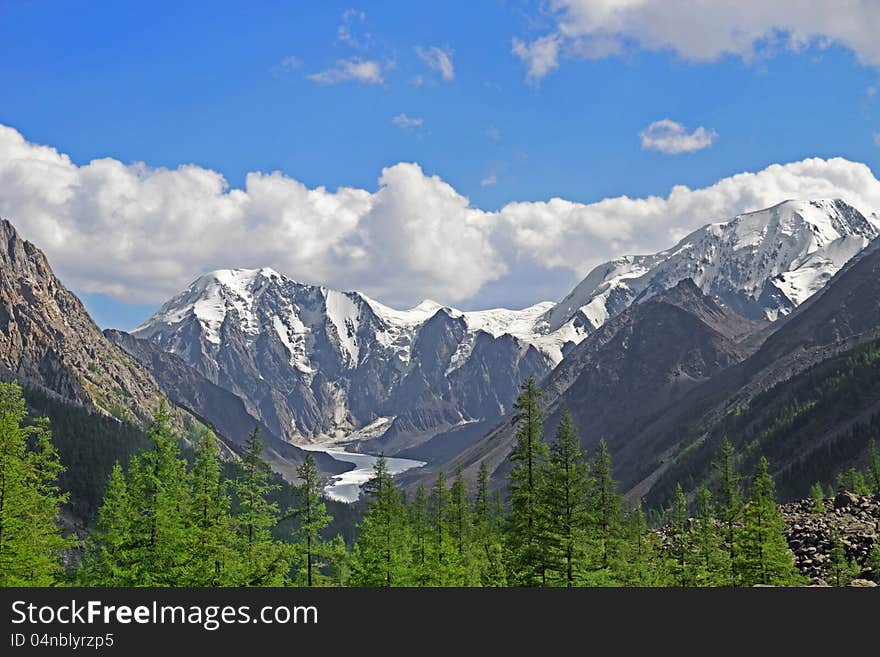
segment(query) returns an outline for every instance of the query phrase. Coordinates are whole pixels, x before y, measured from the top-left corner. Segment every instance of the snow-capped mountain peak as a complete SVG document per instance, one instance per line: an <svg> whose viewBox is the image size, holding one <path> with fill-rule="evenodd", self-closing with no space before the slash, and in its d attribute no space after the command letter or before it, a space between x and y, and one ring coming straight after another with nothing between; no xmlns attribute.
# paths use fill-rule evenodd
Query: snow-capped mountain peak
<svg viewBox="0 0 880 657"><path fill-rule="evenodd" d="M548 331L556 331L567 324L578 323L582 334L587 334L634 302L670 288L685 278L692 278L704 292L740 314L755 319L774 319L789 312L822 287L830 277L880 233L876 214L869 218L840 199L822 199L810 201L788 200L766 209L740 214L727 221L710 223L688 235L672 248L655 254L625 256L597 267L564 299L545 315Z"/></svg>

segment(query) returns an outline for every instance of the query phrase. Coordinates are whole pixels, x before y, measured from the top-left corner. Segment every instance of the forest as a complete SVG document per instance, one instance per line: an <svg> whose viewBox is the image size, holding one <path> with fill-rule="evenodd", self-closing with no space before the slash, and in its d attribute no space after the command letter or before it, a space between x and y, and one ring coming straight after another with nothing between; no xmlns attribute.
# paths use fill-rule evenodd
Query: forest
<svg viewBox="0 0 880 657"><path fill-rule="evenodd" d="M74 451L63 440L56 446L49 420L34 414L33 407L50 408L51 399L34 397L30 411L18 384L0 384L0 586L137 586L192 587L246 586L471 587L715 586L798 585L807 583L797 570L787 542L767 458L760 457L747 474L741 473L742 457L726 439L712 462L713 477L688 497L679 483L668 508L648 509L627 504L617 489L611 455L603 440L589 456L582 451L576 429L567 413L552 438L544 436L540 389L532 377L523 383L516 404L517 444L509 456L511 467L504 491L491 489L489 471L483 463L472 487L461 472L439 473L428 491L422 485L409 495L395 484L380 457L372 480L365 486L363 510L355 519L354 507L322 498L324 483L310 454L299 467L297 485L287 487L263 460L259 431L252 431L238 460L222 459L218 437L206 428L185 440L172 429L170 410L161 406L146 434L123 434L125 425L111 419L95 440ZM837 488L880 495L880 458L871 438L867 470L841 473ZM75 534L60 520L72 507L91 519L88 533ZM105 482L97 494L88 495L87 477L103 469ZM825 489L817 482L810 491L818 511L825 508ZM837 573L856 570L840 549L834 557ZM867 563L880 571L880 546L875 545ZM77 410L67 416L52 411L60 425L77 421ZM60 454L79 454L66 464Z"/></svg>

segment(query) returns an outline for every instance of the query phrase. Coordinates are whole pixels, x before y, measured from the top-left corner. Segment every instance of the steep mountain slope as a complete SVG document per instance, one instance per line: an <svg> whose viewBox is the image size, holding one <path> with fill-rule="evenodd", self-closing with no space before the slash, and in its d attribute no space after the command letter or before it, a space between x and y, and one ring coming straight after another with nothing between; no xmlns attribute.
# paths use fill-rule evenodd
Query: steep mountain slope
<svg viewBox="0 0 880 657"><path fill-rule="evenodd" d="M151 372L162 390L172 402L186 409L211 427L231 445L242 445L255 426L260 426L262 439L265 444L264 457L275 471L292 481L296 479L296 467L303 461L304 452L278 437L248 413L242 400L227 390L212 383L175 355L163 351L148 340L139 339L125 332L107 329L103 332L109 340L121 348ZM314 456L322 472L336 474L344 471L350 467L321 453L315 453Z"/></svg>
<svg viewBox="0 0 880 657"><path fill-rule="evenodd" d="M596 267L571 293L544 316L548 332L570 324L580 332L589 333L636 301L652 296L686 278L692 278L705 293L739 314L752 319L774 319L788 313L822 287L837 270L879 234L880 220L875 214L868 218L842 200L786 201L770 208L737 216L728 221L706 225L687 236L672 248L653 255L625 256Z"/></svg>
<svg viewBox="0 0 880 657"><path fill-rule="evenodd" d="M546 417L545 434L552 436L563 408L568 407L579 430L583 447L590 451L602 436L607 439L613 451L617 451L630 428L641 419L656 414L683 397L689 390L748 356L748 348L738 341L758 325L724 309L702 293L689 278L673 288L627 309L595 331L569 354L541 384ZM485 460L498 483L507 470L506 457L515 442L515 427L507 420L458 457L423 472L413 473L410 478L423 478L439 467L463 466L469 475L474 475L480 461Z"/></svg>
<svg viewBox="0 0 880 657"><path fill-rule="evenodd" d="M787 472L797 472L857 418L870 421L875 402L871 377L877 374L872 358L862 369L842 364L853 358L860 362L880 335L880 250L873 244L832 279L822 291L779 323L777 328L751 357L692 391L686 398L635 431L619 456L624 463L640 461L641 467L622 472L623 483L632 490L632 496L663 497L672 479L685 472L695 480L708 475L707 466L723 434L728 433L731 440L750 449L754 455L763 450L774 454L773 466L785 488ZM796 399L798 422L792 432L754 433L757 427L765 428L790 411L786 405ZM828 475L842 463L826 457L824 467ZM837 387L827 388L825 380L836 382ZM847 385L848 380L859 381L859 385ZM838 412L844 407L850 410L843 415Z"/></svg>
<svg viewBox="0 0 880 657"><path fill-rule="evenodd" d="M525 339L536 319L550 307L546 303L521 311L504 310L463 313L427 301L407 311L394 310L360 294L300 284L270 270L221 270L201 277L132 333L180 357L211 381L244 399L248 411L281 437L295 441L317 437L345 435L386 418L389 435L428 436L467 420L496 417L505 412L520 381L529 375L543 376L554 362L553 351L561 352L560 335L541 336L537 347Z"/></svg>
<svg viewBox="0 0 880 657"><path fill-rule="evenodd" d="M162 393L150 374L123 351L106 339L75 295L68 291L54 275L45 256L36 246L20 238L11 223L0 219L0 377L19 381L48 390L62 398L135 423L143 423L152 417Z"/></svg>

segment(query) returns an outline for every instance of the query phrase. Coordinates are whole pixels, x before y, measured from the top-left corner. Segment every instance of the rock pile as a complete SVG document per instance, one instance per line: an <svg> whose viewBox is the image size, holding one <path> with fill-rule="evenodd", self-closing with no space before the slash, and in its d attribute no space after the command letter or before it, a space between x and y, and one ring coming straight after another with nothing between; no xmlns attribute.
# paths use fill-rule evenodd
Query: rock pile
<svg viewBox="0 0 880 657"><path fill-rule="evenodd" d="M865 562L872 548L880 539L880 497L864 496L842 491L834 497L824 500L825 512L816 512L813 500L802 500L780 505L786 527L786 536L797 566L815 585L831 581L832 553L837 539L842 544L848 560L857 565L860 571L850 585L872 586L880 582L880 572L874 572Z"/></svg>

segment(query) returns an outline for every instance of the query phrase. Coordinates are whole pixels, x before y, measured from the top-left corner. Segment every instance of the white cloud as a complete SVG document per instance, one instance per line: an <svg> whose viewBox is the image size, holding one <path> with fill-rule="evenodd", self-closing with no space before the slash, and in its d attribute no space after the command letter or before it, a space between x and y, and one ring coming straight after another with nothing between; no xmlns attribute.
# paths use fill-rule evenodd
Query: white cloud
<svg viewBox="0 0 880 657"><path fill-rule="evenodd" d="M124 301L161 302L182 289L200 273L218 268L270 266L299 280L364 291L388 303L403 306L429 296L450 304L471 298L489 281L503 287L506 275L524 267L534 272L562 268L580 277L597 264L622 254L654 252L672 245L686 233L706 223L794 198L842 197L866 212L880 210L880 183L867 166L842 159L810 159L732 176L699 190L676 185L667 196L609 198L586 204L555 198L545 201L511 203L494 212L480 210L441 178L425 174L416 163L399 163L382 170L376 191L344 187L331 191L323 187L310 188L281 172L247 174L243 189L231 189L221 174L189 163L174 169L154 169L142 163L126 164L107 157L79 165L52 148L27 142L15 129L0 126L0 216L11 219L24 235L46 251L57 274L78 291L106 293Z"/></svg>
<svg viewBox="0 0 880 657"><path fill-rule="evenodd" d="M438 72L443 80L449 82L455 78L455 72L452 60L452 52L435 46L422 47L420 46L415 48L418 55L430 68Z"/></svg>
<svg viewBox="0 0 880 657"><path fill-rule="evenodd" d="M368 48L371 37L369 33L366 32L359 36L357 33L359 26L365 22L366 16L365 12L350 8L345 10L341 16L341 22L337 29L337 40L350 46L355 49L364 50Z"/></svg>
<svg viewBox="0 0 880 657"><path fill-rule="evenodd" d="M880 132L875 132L873 135L874 141L876 145L880 146Z"/></svg>
<svg viewBox="0 0 880 657"><path fill-rule="evenodd" d="M561 39L557 34L549 34L530 43L514 38L512 44L512 53L522 60L527 65L527 73L526 78L529 83L536 84L550 72L558 67L559 50Z"/></svg>
<svg viewBox="0 0 880 657"><path fill-rule="evenodd" d="M487 128L484 134L490 139L494 141L501 141L501 133L499 129L495 126L491 126Z"/></svg>
<svg viewBox="0 0 880 657"><path fill-rule="evenodd" d="M523 52L529 52L537 45L553 37L566 56L596 58L617 54L632 47L655 51L669 51L685 59L697 61L715 61L727 54L748 60L782 49L798 51L811 46L822 48L837 44L849 49L866 65L880 66L880 4L874 0L845 0L817 2L813 0L739 0L735 2L720 2L684 0L550 0L549 5L557 26L552 33L522 46ZM552 67L529 67L527 77L532 81L538 80L555 67L555 54Z"/></svg>
<svg viewBox="0 0 880 657"><path fill-rule="evenodd" d="M420 117L409 117L404 113L402 113L392 118L392 123L404 130L409 130L422 127L424 123L424 119Z"/></svg>
<svg viewBox="0 0 880 657"><path fill-rule="evenodd" d="M669 119L664 119L654 122L640 133L642 149L655 150L667 154L691 153L708 148L713 145L718 136L716 131L707 129L701 126L690 132L684 125Z"/></svg>
<svg viewBox="0 0 880 657"><path fill-rule="evenodd" d="M482 179L480 183L483 187L491 186L497 184L497 178L496 174L490 174Z"/></svg>
<svg viewBox="0 0 880 657"><path fill-rule="evenodd" d="M384 80L383 75L383 67L381 63L375 60L365 60L354 57L349 59L337 60L335 67L320 72L306 75L306 78L322 85L331 85L351 81L367 84L382 84Z"/></svg>

